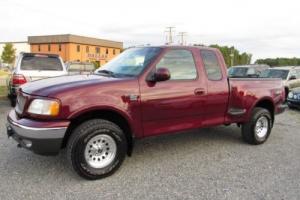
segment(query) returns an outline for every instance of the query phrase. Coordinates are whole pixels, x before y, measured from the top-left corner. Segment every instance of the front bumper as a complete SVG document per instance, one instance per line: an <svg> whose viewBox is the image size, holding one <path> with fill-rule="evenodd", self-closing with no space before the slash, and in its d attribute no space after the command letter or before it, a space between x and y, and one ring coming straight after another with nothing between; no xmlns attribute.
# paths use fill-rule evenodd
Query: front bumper
<svg viewBox="0 0 300 200"><path fill-rule="evenodd" d="M300 100L291 99L287 99L287 102L290 107L293 107L300 108Z"/></svg>
<svg viewBox="0 0 300 200"><path fill-rule="evenodd" d="M61 148L62 142L66 132L69 125L69 121L49 121L45 122L37 121L29 119L22 118L18 118L18 117L13 109L9 114L7 118L7 133L8 137L11 137L17 141L20 146L32 151L37 154L46 155L54 155L58 153Z"/></svg>

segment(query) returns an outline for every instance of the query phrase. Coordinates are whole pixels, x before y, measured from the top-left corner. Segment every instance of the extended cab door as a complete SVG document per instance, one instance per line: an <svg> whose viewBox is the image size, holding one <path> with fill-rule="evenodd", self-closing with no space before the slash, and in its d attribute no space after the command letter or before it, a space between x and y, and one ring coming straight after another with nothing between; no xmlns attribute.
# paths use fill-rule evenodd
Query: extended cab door
<svg viewBox="0 0 300 200"><path fill-rule="evenodd" d="M144 136L155 135L163 133L168 133L201 126L204 110L206 87L205 82L202 77L197 66L199 62L199 56L191 50L187 49L174 49L165 49L161 56L150 70L152 71L159 68L166 68L170 71L171 79L166 81L151 83L147 82L144 78L140 80L141 103L142 107L142 116Z"/></svg>
<svg viewBox="0 0 300 200"><path fill-rule="evenodd" d="M226 113L227 113L229 97L229 87L227 77L226 66L223 58L220 52L208 49L201 49L199 53L200 53L206 76L205 80L207 80L207 99L205 105L205 117L203 120L203 126L218 125L224 123Z"/></svg>

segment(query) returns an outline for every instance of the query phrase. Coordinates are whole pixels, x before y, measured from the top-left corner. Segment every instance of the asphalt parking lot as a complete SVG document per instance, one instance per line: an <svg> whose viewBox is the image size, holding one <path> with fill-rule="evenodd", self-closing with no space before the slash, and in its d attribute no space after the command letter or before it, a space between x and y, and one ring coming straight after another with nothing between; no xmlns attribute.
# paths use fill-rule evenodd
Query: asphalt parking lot
<svg viewBox="0 0 300 200"><path fill-rule="evenodd" d="M15 142L11 139L7 139L5 126L6 114L10 109L8 101L0 100L0 107L0 186L0 199L124 199L290 199L300 199L300 111L288 110L283 114L277 116L276 122L270 138L265 144L257 146L248 145L242 142L239 128L234 125L227 127L223 126L207 129L195 130L187 133L150 138L137 142L132 157L126 159L122 166L113 176L97 181L87 181L80 178L70 170L67 164L64 150L60 155L53 157L38 156L26 150L17 148Z"/></svg>

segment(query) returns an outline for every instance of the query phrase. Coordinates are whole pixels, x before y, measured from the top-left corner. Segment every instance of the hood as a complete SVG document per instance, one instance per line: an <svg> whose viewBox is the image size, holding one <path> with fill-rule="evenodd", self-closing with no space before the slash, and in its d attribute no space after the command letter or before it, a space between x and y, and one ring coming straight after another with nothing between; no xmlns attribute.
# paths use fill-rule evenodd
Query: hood
<svg viewBox="0 0 300 200"><path fill-rule="evenodd" d="M46 97L53 93L56 93L65 91L77 88L86 87L90 85L95 85L101 83L120 81L121 79L116 78L97 75L73 75L71 76L65 76L55 77L34 81L25 84L21 86L21 91L23 92L31 95L42 96Z"/></svg>

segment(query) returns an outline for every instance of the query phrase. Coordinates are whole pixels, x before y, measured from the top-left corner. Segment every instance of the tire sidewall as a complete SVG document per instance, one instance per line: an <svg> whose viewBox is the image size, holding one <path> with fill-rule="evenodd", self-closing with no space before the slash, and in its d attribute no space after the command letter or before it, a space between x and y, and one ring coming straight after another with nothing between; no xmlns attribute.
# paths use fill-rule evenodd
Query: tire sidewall
<svg viewBox="0 0 300 200"><path fill-rule="evenodd" d="M80 175L88 179L93 179L91 180L102 178L110 175L118 169L125 157L126 151L126 146L125 138L122 133L119 132L122 130L110 130L100 125L98 126L94 126L85 130L74 140L72 149L71 150L71 157L72 165L80 171ZM114 160L107 166L103 168L99 168L99 169L91 167L87 162L84 155L85 149L87 144L90 139L97 135L106 135L111 136L114 140L116 144L117 150Z"/></svg>
<svg viewBox="0 0 300 200"><path fill-rule="evenodd" d="M263 109L259 110L256 114L255 112L254 119L254 123L253 123L251 128L254 136L255 143L260 144L265 142L268 138L271 132L272 125L272 121L271 116L269 112L270 111L264 110L266 109ZM258 137L255 131L255 127L257 122L260 117L262 117L262 116L266 117L268 121L268 129L266 135L263 137Z"/></svg>

